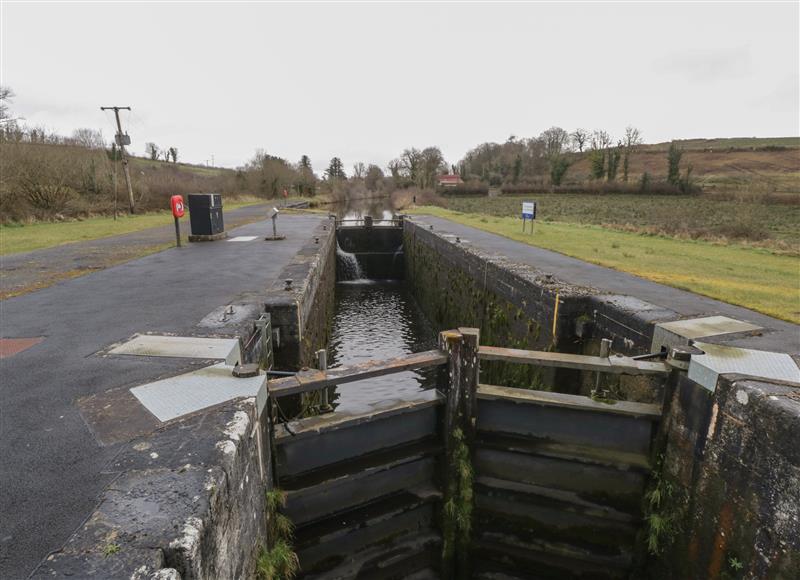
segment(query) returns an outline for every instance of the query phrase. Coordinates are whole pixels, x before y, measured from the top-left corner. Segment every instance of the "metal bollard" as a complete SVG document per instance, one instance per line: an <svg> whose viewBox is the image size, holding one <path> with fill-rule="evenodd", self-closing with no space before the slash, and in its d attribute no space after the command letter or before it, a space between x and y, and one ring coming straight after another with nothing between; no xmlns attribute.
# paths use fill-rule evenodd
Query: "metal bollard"
<svg viewBox="0 0 800 580"><path fill-rule="evenodd" d="M332 412L333 410L329 402L329 387L324 387L322 390L322 400L320 406L320 412L325 413ZM325 349L321 349L316 352L318 364L318 369L323 372L327 372L327 352Z"/></svg>
<svg viewBox="0 0 800 580"><path fill-rule="evenodd" d="M600 344L600 349L599 356L603 358L607 358L610 356L610 352L612 343L612 339L602 338ZM596 397L600 396L599 388L600 390L601 372L596 372L595 388L592 392L592 395Z"/></svg>

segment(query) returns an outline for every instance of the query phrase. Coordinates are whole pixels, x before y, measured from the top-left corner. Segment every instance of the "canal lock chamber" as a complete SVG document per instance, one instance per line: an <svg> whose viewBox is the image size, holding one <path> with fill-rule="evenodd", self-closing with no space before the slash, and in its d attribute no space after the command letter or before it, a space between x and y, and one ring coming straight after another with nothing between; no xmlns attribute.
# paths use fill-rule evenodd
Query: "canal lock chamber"
<svg viewBox="0 0 800 580"><path fill-rule="evenodd" d="M536 365L486 351L480 361L480 384L475 389L475 421L454 429L448 421L448 391L453 382L446 363L377 376L338 386L328 399L335 410L289 421L276 417L271 447L273 459L272 510L291 520L294 533L285 535L303 578L587 578L705 577L697 571L713 563L715 531L705 530L691 509L706 492L691 481L707 469L703 458L686 450L703 435L702 421L710 415L713 401L677 371L632 363L624 373L538 359ZM606 349L629 356L650 353L651 322L636 315L642 305L601 297L483 254L466 241L439 234L423 225L408 221L389 225L338 227L335 231L336 282L326 341L330 366L363 364L367 360L394 359L435 348L440 330L478 328L480 345L608 359ZM744 534L733 533L726 551L739 562L746 552ZM690 549L706 542L709 556L692 556Z"/></svg>

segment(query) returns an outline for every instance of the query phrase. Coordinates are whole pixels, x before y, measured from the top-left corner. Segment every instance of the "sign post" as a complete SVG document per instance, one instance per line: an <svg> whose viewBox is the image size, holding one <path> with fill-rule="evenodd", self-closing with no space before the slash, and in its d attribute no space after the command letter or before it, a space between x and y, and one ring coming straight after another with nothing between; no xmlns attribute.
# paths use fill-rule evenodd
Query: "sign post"
<svg viewBox="0 0 800 580"><path fill-rule="evenodd" d="M183 199L181 195L173 195L170 200L174 220L176 236L177 247L181 247L181 241L179 219L184 216L185 208Z"/></svg>
<svg viewBox="0 0 800 580"><path fill-rule="evenodd" d="M529 220L531 221L531 235L533 232L533 226L536 215L537 205L535 201L530 201L528 202L522 202L523 233L525 232L526 221Z"/></svg>

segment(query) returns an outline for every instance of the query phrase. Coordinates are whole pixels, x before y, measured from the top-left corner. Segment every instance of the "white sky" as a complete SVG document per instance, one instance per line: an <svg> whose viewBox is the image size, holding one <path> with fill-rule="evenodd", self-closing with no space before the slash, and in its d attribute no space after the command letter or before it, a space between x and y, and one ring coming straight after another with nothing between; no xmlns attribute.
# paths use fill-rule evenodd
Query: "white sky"
<svg viewBox="0 0 800 580"><path fill-rule="evenodd" d="M17 92L13 110L30 122L67 134L77 127L100 128L108 140L113 135L112 114L100 112L99 105L131 105L135 111L122 119L131 136L133 153L143 154L145 141L178 148L181 160L202 163L213 155L217 165L238 166L250 158L258 147L294 162L307 153L319 173L332 155L341 156L348 171L355 160L384 165L406 147L439 145L450 163L481 142L536 135L549 126L602 128L619 137L628 123L640 128L647 142L696 137L791 136L800 135L800 3L440 3L436 4L100 3L3 3L0 81Z"/></svg>

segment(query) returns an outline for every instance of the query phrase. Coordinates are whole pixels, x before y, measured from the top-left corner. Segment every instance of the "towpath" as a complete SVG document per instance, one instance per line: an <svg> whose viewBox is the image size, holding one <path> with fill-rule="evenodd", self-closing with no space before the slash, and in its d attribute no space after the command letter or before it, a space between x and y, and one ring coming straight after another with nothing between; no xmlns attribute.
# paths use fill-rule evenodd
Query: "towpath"
<svg viewBox="0 0 800 580"><path fill-rule="evenodd" d="M301 247L322 218L314 215L281 215L279 228L286 241L266 242L262 238L272 232L268 219L229 231L231 236L253 236L252 240L190 244L152 254L0 302L1 338L30 338L34 340L4 344L0 354L0 550L0 579L26 578L43 557L60 546L92 511L99 493L117 475L106 468L126 443L99 443L76 404L82 398L195 368L199 363L183 359L97 356L97 352L136 333L214 334L199 323L218 308L262 294ZM264 210L255 206L240 215L256 215ZM11 348L29 347L12 355ZM118 240L107 240L112 247Z"/></svg>
<svg viewBox="0 0 800 580"><path fill-rule="evenodd" d="M440 233L452 233L480 250L504 256L512 261L529 265L569 283L595 288L604 293L632 296L655 305L675 311L683 318L721 315L752 323L770 331L754 339L745 338L740 341L732 341L731 345L796 354L800 353L800 328L796 325L748 309L654 282L629 274L569 257L445 219L431 216L415 216L414 220L431 225Z"/></svg>
<svg viewBox="0 0 800 580"><path fill-rule="evenodd" d="M0 299L24 294L33 290L44 288L62 280L76 277L121 263L161 249L175 243L175 233L171 217L164 215L164 226L147 229L122 235L65 244L29 252L0 256ZM225 211L225 223L228 230L265 218L271 205L267 204L256 204ZM188 218L183 220L183 237L185 243L188 232Z"/></svg>

